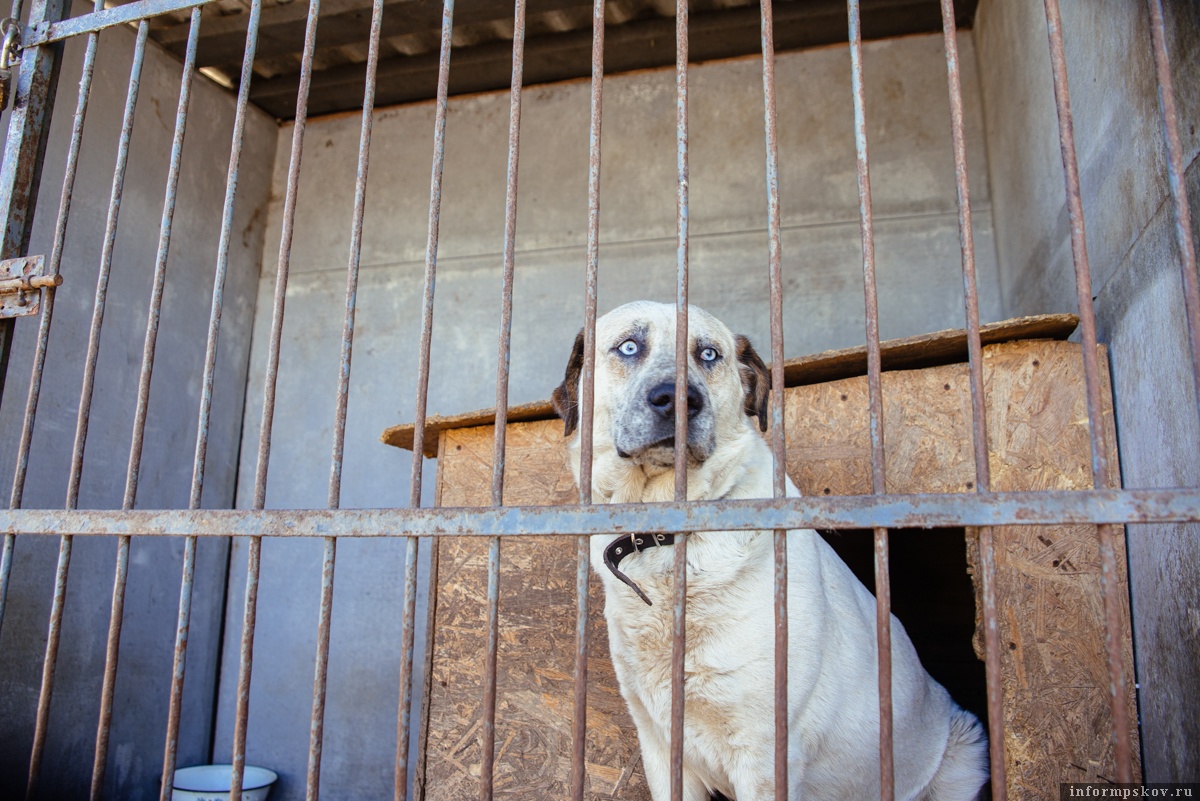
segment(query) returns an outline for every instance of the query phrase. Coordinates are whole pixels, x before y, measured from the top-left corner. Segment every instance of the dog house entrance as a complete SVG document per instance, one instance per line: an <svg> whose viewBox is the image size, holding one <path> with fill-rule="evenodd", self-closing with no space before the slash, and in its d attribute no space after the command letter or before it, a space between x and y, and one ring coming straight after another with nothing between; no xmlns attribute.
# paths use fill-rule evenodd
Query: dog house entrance
<svg viewBox="0 0 1200 801"><path fill-rule="evenodd" d="M978 634L979 651L973 646L980 614L972 578L974 570L968 559L967 532L962 527L926 530L902 529L889 531L889 550L892 609L911 639L925 668L951 695L959 705L976 715L986 727L987 707L985 665L982 659L982 632ZM874 536L870 530L821 531L823 537L870 591L874 585Z"/></svg>

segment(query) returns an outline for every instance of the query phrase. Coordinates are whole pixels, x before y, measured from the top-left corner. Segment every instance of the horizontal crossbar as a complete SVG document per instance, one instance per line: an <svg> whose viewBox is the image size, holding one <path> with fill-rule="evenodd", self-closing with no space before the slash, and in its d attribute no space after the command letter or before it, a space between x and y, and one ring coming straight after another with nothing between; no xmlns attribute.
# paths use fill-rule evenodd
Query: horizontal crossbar
<svg viewBox="0 0 1200 801"><path fill-rule="evenodd" d="M0 533L115 535L315 537L468 536L588 535L630 531L653 532L777 529L935 528L968 526L1150 523L1200 521L1200 488L1148 490L1111 490L818 497L655 504L478 508L311 510L0 510Z"/></svg>

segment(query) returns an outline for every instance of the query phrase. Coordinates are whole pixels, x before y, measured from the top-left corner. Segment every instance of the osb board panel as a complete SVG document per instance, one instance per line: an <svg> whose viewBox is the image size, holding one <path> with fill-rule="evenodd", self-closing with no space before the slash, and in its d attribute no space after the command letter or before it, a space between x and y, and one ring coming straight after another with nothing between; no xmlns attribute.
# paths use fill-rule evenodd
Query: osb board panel
<svg viewBox="0 0 1200 801"><path fill-rule="evenodd" d="M570 785L576 602L576 540L572 537L539 537L505 541L501 543L500 595L494 797L518 799L556 799L569 797ZM428 704L425 794L427 801L475 800L478 796L487 598L487 540L482 538L441 538L434 630L434 648ZM589 798L649 801L633 727L618 691L610 659L602 614L603 595L596 579L589 576L589 657L587 770ZM566 444L560 420L509 425L507 437L504 503L534 505L575 503L579 497L565 461ZM442 432L439 480L441 503L446 506L478 506L490 503L493 445L491 426Z"/></svg>
<svg viewBox="0 0 1200 801"><path fill-rule="evenodd" d="M1052 528L1003 526L994 530L1002 666L1006 690L1014 699L1004 707L1010 794L1018 798L1056 798L1059 782L1102 782L1116 780L1108 690L1108 669L1104 649L1105 629L1097 529L1091 525ZM1010 380L990 385L992 426L1010 432L991 460L993 488L997 491L1083 489L1093 486L1082 365L1076 350L1063 348L1039 354L1008 354ZM1124 528L1115 529L1123 672L1127 680L1135 779L1140 773ZM1107 371L1103 371L1104 434L1110 456L1108 481L1113 486L1120 486L1115 430ZM1071 392L1050 385L1051 380L1062 381Z"/></svg>
<svg viewBox="0 0 1200 801"><path fill-rule="evenodd" d="M1000 632L1006 763L1010 798L1057 799L1059 782L1101 782L1115 775L1096 526L1019 527L994 528L998 623ZM985 348L983 365L992 488L996 491L1086 489L1093 487L1081 348L1073 342L1012 342ZM883 375L886 489L894 493L973 491L975 481L968 367L962 364ZM788 472L803 494L869 494L871 478L867 380L860 377L787 390L786 426ZM1133 674L1124 539L1116 537L1124 669L1131 688ZM1104 434L1109 447L1112 485L1119 484L1110 389L1104 372ZM977 538L968 539L969 564L978 565ZM1132 729L1135 760L1138 751L1136 727ZM1131 690L1130 721L1137 721ZM981 627L975 649L982 655Z"/></svg>
<svg viewBox="0 0 1200 801"><path fill-rule="evenodd" d="M905 370L961 362L967 359L967 331L960 329L951 329L911 337L884 341L880 346L883 370ZM867 374L867 355L865 345L793 358L785 361L785 386L790 387L830 381ZM1071 314L1046 314L1012 319L983 325L980 330L981 344L986 345L1024 339L1067 339L1078 325L1078 316ZM426 419L423 451L429 458L437 455L438 431L493 424L496 409L491 408L450 416L433 415ZM538 401L510 407L508 411L508 423L550 419L555 414L550 401ZM415 423L391 426L381 434L381 442L409 450L414 447Z"/></svg>
<svg viewBox="0 0 1200 801"><path fill-rule="evenodd" d="M1009 785L1013 798L1052 798L1059 783L1113 775L1102 616L1094 527L996 528L997 585ZM573 539L541 538L502 544L496 794L527 799L564 797L570 773L571 682L575 612ZM984 378L989 400L990 463L994 489L1083 488L1092 485L1080 347L1068 342L1026 341L985 347ZM486 542L469 538L441 539L427 757L428 800L473 798L477 791L486 605ZM888 492L968 492L974 489L968 372L965 364L883 374L886 481ZM870 454L865 376L787 389L788 472L804 494L862 494L870 491ZM646 799L634 731L614 685L596 579L591 579L588 773L592 798ZM509 425L505 504L575 503L577 495L566 464L561 422L552 420ZM486 426L442 432L439 489L444 506L486 505L490 497L492 430ZM1132 677L1127 606L1123 618L1127 676ZM1107 436L1112 443L1111 406L1105 385ZM1122 546L1120 598L1126 598Z"/></svg>

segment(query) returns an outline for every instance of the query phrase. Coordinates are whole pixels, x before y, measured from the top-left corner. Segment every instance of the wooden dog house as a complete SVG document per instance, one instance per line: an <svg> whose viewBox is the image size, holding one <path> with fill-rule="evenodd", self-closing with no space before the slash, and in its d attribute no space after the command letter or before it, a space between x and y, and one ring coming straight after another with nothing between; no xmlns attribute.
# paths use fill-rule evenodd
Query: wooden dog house
<svg viewBox="0 0 1200 801"><path fill-rule="evenodd" d="M1057 798L1059 782L1098 782L1115 774L1096 528L1092 525L1001 527L994 530L998 624L1000 629L1005 751L1010 798ZM562 798L569 792L575 621L575 550L573 537L538 537L501 544L495 796L528 799ZM1065 341L1077 324L1073 315L1052 315L989 325L981 330L992 487L995 491L1087 489L1093 485L1080 344ZM419 784L427 801L474 798L479 771L486 625L487 543L484 539L444 537L435 546ZM974 492L974 473L965 331L950 331L882 344L886 486L890 493ZM846 495L870 493L870 451L865 350L859 348L790 360L785 367L787 472L804 495ZM587 770L591 798L648 800L636 738L609 661L599 582L593 575L590 594ZM579 497L565 459L567 439L548 402L509 409L504 504L509 505L574 504ZM426 421L426 454L438 458L436 503L448 507L489 506L493 448L492 411ZM1105 373L1103 435L1116 454L1110 387ZM1133 676L1128 604L1121 604L1125 675ZM392 427L382 435L385 443L412 449L413 426ZM1119 598L1128 598L1123 538L1118 538ZM964 531L968 565L978 562L976 532ZM982 659L981 604L976 603L975 653ZM1119 469L1114 458L1110 481L1119 486Z"/></svg>

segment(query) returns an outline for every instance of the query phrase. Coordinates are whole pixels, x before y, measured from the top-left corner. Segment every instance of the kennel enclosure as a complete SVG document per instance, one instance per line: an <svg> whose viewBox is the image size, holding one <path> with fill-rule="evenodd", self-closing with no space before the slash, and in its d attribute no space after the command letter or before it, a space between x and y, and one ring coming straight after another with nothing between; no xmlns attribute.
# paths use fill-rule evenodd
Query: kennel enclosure
<svg viewBox="0 0 1200 801"><path fill-rule="evenodd" d="M1072 249L1079 257L1086 211L1099 335L1110 345L1125 486L1132 490L1008 497L918 497L914 514L891 505L911 502L832 496L746 508L716 506L616 511L647 526L734 527L803 524L855 528L927 523L932 513L963 525L1064 521L1150 524L1130 530L1135 629L1147 637L1139 649L1148 776L1185 778L1195 762L1187 709L1174 700L1195 682L1190 632L1189 521L1195 521L1193 362L1188 361L1179 265L1192 276L1184 168L1195 157L1187 121L1196 85L1192 9L1168 7L1163 25L1139 8L1108 8L1108 20L1066 9L1063 27L1046 38L1045 8L982 3L970 33L883 40L766 59L785 79L763 82L759 60L693 66L690 101L674 104L675 86L667 73L618 76L604 83L606 101L582 84L526 89L525 126L567 98L584 98L581 116L560 115L580 154L565 204L537 177L554 148L544 122L523 130L522 208L538 212L517 218L516 149L519 141L484 139L455 146L456 120L497 116L501 133L520 105L494 95L365 114L307 120L302 98L294 121L276 133L270 119L249 105L250 93L266 79L249 68L236 81L240 101L195 77L184 139L177 113L179 68L154 43L158 23L131 28L122 23L166 7L149 3L113 8L55 25L63 9L35 3L25 29L15 107L9 113L7 257L44 256L48 272L62 272L64 288L44 292L40 317L16 321L2 412L5 459L19 468L4 517L6 602L1 655L12 736L4 760L29 766L16 791L79 792L81 770L61 768L67 754L82 766L93 795L146 796L146 776L163 772L131 757L131 742L159 743L135 753L163 752L172 719L172 685L187 754L272 753L287 769L281 793L392 783L408 760L381 758L355 738L346 716L395 733L404 618L415 628L415 574L406 592L399 572L416 567L413 547L384 535L572 533L598 531L598 511L399 510L432 494L412 491L429 468L419 463L409 483L409 465L375 443L381 417L388 423L424 415L424 392L413 377L433 376L432 412L509 405L503 395L487 401L494 365L508 362L506 347L491 361L495 322L511 310L516 399L543 398L550 359L535 332L566 343L599 293L606 304L627 291L673 294L688 284L672 272L646 268L682 255L695 283L691 297L750 331L765 351L773 333L787 332L789 354L962 325L963 297L939 306L937 289L962 282L956 271L970 253L982 267L984 321L1032 311L1070 309ZM786 172L789 154L814 152L824 120L806 117L774 129L768 120L750 137L711 125L723 106L758 105L762 98L736 105L714 75L750 75L764 93L787 92L782 115L793 114L798 90L828 82L837 100L821 106L843 147L834 158L803 159ZM389 152L399 138L421 138L391 126L409 123L447 143L445 227L440 252L427 191L415 205L385 200L389 178L409 179ZM1050 62L1039 64L1065 45L1084 169L1078 188L1059 201L1048 187L1064 186ZM456 163L476 166L499 154L499 206L483 204L453 219ZM926 98L946 102L946 47L976 54L988 68L972 78L974 57L948 62L964 72L966 119L949 127L955 95L932 135L912 121L931 107ZM540 292L521 282L527 269L536 281L570 261L594 275L641 278L631 289L575 289L569 310L549 284ZM68 43L39 192L30 184L43 147L33 132L48 105L36 101L38 86L48 86L59 35L75 39ZM862 306L861 274L855 287L821 261L834 251L858 271L879 258L882 313L843 311ZM742 227L759 228L754 238L735 240L739 229L717 225L711 186L723 186L763 210ZM199 569L186 675L174 664L179 588L191 589L185 569L190 553ZM338 338L347 278L354 288L361 247L372 292L349 294L346 309L360 302L355 381L349 392L349 336ZM622 113L640 101L663 105L671 120L633 147L621 145ZM159 318L145 303L165 269L160 353L138 411L147 320ZM761 165L763 133L768 144L782 143L784 172L770 162L754 181L738 180L739 150L725 143L748 141ZM486 261L501 301L485 326L466 276ZM668 208L664 226L618 186L600 184L600 152L606 176L620 175L635 191L665 175L650 208ZM358 659L389 675L358 679L360 688L390 685L388 703L357 699L348 691ZM445 81L457 74L449 26L456 20L438 12L439 68ZM740 263L721 272L714 264L744 250L763 265L757 288L742 288ZM163 186L172 187L171 153L178 149L183 175L177 194L187 212L163 219ZM945 179L925 196L921 173L899 169L937 152ZM692 140L681 136L685 182L677 176L675 110L691 111ZM1158 114L1157 82L1174 75L1182 109ZM76 74L112 101L85 108L72 95ZM418 395L412 407L386 408L365 420L360 403ZM637 148L667 146L667 169L644 169ZM781 314L766 314L771 264L786 300ZM955 139L965 137L965 166L971 169L972 207L965 196L966 171L954 174ZM311 51L321 47L318 5L303 10ZM439 359L462 359L452 370L472 385L453 395ZM147 421L142 465L126 459L140 419ZM273 724L253 692L278 716L302 707L303 726ZM560 220L578 211L574 245L552 238ZM458 247L472 225L504 244ZM387 314L433 325L379 333ZM369 752L372 776L350 778L354 751ZM906 238L905 219L943 226L924 238ZM939 68L926 74L938 94L917 94L918 62ZM779 176L783 194L777 213L759 201ZM339 66L301 56L292 63L314 75ZM423 296L421 273L440 267L438 293ZM626 238L600 236L601 220L623 220ZM340 216L339 234L322 238L321 217ZM411 166L427 187L437 157ZM515 297L499 287L517 261ZM274 6L253 6L248 17L270 20ZM312 400L317 374L328 387L323 403ZM1013 133L1051 123L1051 137ZM196 407L213 402L211 432ZM1016 69L1002 54L1016 52L1031 65ZM722 159L736 165L720 174L704 166ZM327 740L308 721L335 723ZM1076 146L1064 132L1068 176ZM112 699L112 749L107 721L99 712ZM375 152L369 193L365 175L366 154ZM589 160L584 145L596 125L595 150ZM150 119L158 139L138 141ZM325 702L325 670L332 676L332 703ZM811 210L809 198L827 198L831 207ZM181 11L203 31L211 20ZM884 16L865 6L863 26ZM383 353L408 353L400 369ZM677 195L693 216L674 216ZM822 330L832 341L800 345ZM404 372L407 385L377 377ZM146 687L146 699L135 699L131 683ZM952 270L935 279L949 251ZM390 642L396 651L378 653L373 643ZM126 541L76 535L134 535ZM596 170L589 213L587 177ZM905 204L899 182L918 196ZM634 254L639 236L655 245ZM389 239L381 228L398 228L404 236ZM287 606L308 622L294 626ZM882 77L871 64L896 66ZM599 119L608 120L600 150Z"/></svg>

